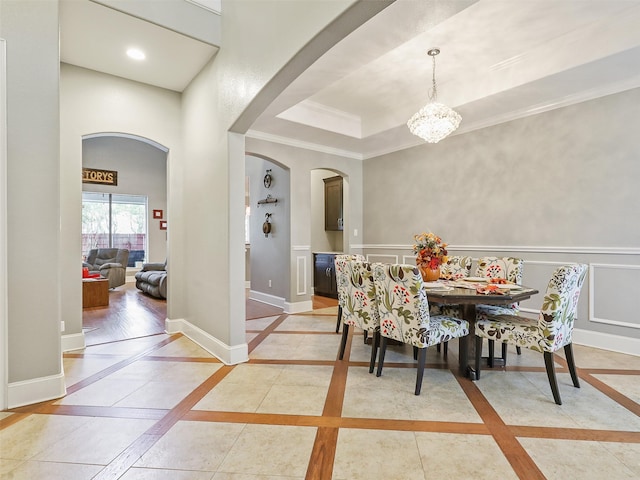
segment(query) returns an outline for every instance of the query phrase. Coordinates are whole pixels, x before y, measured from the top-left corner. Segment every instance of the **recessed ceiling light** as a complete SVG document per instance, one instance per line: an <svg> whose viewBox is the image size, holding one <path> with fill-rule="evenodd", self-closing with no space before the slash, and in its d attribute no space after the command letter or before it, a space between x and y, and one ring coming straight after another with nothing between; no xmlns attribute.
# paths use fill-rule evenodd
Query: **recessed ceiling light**
<svg viewBox="0 0 640 480"><path fill-rule="evenodd" d="M145 53L141 50L137 48L129 48L127 51L127 55L131 58L137 60L144 60L146 57Z"/></svg>

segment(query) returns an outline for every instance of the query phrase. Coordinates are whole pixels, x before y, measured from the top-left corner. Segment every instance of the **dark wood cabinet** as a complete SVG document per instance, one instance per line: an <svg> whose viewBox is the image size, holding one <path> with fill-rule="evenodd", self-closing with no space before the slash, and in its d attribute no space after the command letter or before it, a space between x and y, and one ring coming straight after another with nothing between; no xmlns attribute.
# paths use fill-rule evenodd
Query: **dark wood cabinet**
<svg viewBox="0 0 640 480"><path fill-rule="evenodd" d="M324 179L325 219L325 230L330 231L343 231L343 178L339 176Z"/></svg>
<svg viewBox="0 0 640 480"><path fill-rule="evenodd" d="M314 294L316 295L337 298L337 291L334 259L335 261L335 254L323 253L314 253Z"/></svg>

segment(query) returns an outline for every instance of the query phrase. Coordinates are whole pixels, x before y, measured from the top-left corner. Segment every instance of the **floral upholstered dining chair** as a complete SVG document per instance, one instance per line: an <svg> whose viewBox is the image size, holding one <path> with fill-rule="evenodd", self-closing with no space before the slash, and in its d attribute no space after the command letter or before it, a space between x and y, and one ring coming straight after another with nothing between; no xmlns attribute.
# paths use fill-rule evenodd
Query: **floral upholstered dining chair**
<svg viewBox="0 0 640 480"><path fill-rule="evenodd" d="M468 322L458 318L442 315L430 316L428 300L424 289L422 276L416 266L397 264L373 264L373 274L380 315L380 328L381 342L377 373L379 377L382 372L388 339L393 339L412 346L418 349L418 364L415 391L415 396L420 394L425 364L427 347L449 341L454 338L461 338L460 349L466 349L469 330Z"/></svg>
<svg viewBox="0 0 640 480"><path fill-rule="evenodd" d="M522 284L524 259L512 257L490 257L479 257L475 275L479 277L504 279L510 282L518 285ZM514 304L504 306L492 305L485 305L481 304L476 306L476 320L486 319L487 315L517 315L519 312L519 303L512 303ZM489 366L493 368L494 350L494 342L489 340ZM503 343L501 355L504 365L506 365L507 351L507 345ZM516 346L517 355L521 354L520 346Z"/></svg>
<svg viewBox="0 0 640 480"><path fill-rule="evenodd" d="M560 267L554 272L548 284L538 319L525 318L518 315L489 315L484 319L478 320L475 327L476 349L475 353L476 379L480 379L480 368L482 349L482 339L484 338L531 349L543 353L547 373L554 399L558 406L562 404L557 384L554 365L554 352L563 348L574 387L580 387L575 367L572 348L572 333L577 315L577 307L581 289L586 276L587 265L575 264Z"/></svg>
<svg viewBox="0 0 640 480"><path fill-rule="evenodd" d="M448 256L446 261L440 265L440 278L450 280L457 280L469 277L472 264L472 257L468 256ZM432 304L430 307L430 315L443 315L452 316L458 318L462 318L462 307L459 305L438 305ZM448 343L444 341L444 357L448 352ZM437 350L440 351L440 344L437 344Z"/></svg>
<svg viewBox="0 0 640 480"><path fill-rule="evenodd" d="M334 257L334 262L338 300L338 310L336 326L336 333L339 333L340 326L342 322L342 313L344 302L344 288L348 283L348 279L345 273L345 265L348 260L366 261L365 256L358 254L339 254Z"/></svg>
<svg viewBox="0 0 640 480"><path fill-rule="evenodd" d="M371 264L365 261L347 260L343 266L343 303L342 312L343 330L339 352L339 360L343 359L350 327L356 327L373 335L369 373L373 372L380 338L379 331L380 321L375 288Z"/></svg>

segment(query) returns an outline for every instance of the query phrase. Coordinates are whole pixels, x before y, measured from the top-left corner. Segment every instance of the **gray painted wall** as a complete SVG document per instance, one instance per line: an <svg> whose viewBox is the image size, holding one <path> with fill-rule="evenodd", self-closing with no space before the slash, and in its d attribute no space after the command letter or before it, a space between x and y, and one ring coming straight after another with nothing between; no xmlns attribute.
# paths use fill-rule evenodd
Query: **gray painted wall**
<svg viewBox="0 0 640 480"><path fill-rule="evenodd" d="M251 298L269 300L261 295L276 297L281 300L271 299L280 304L287 296L290 284L289 271L290 219L290 178L288 169L282 167L268 160L252 156L246 156L246 174L249 178L251 211L250 224L250 234ZM272 231L266 238L262 229L266 213L271 213ZM263 179L267 169L271 169L271 174L273 178L272 186L268 189L264 186ZM259 205L257 201L265 199L268 194L279 201L274 204L265 204Z"/></svg>
<svg viewBox="0 0 640 480"><path fill-rule="evenodd" d="M435 145L426 145L367 160L364 165L364 218L366 251L381 259L388 255L413 261L410 250L413 234L429 230L437 233L458 252L468 252L476 257L487 254L508 254L525 258L525 281L544 290L551 272L558 264L574 261L592 264L592 271L581 296L579 328L640 339L639 298L637 287L640 283L640 224L637 220L640 203L640 163L638 159L640 148L637 126L640 122L640 88L496 126L448 138ZM539 308L541 296L529 302L532 309Z"/></svg>
<svg viewBox="0 0 640 480"><path fill-rule="evenodd" d="M286 302L292 304L309 301L313 292L312 252L316 245L315 238L318 234L313 226L314 210L317 214L319 195L312 192L312 186L322 182L320 174L312 183L314 172L320 169L326 171L328 176L339 174L343 176L346 186L344 196L345 228L344 232L345 240L349 246L347 250L359 254L359 247L353 244L360 243L361 236L354 237L354 229L358 230L358 235L362 235L362 161L253 138L246 138L246 151L269 158L288 168L290 172L290 214L291 218L290 269L291 283Z"/></svg>
<svg viewBox="0 0 640 480"><path fill-rule="evenodd" d="M147 261L154 262L164 262L167 255L167 231L159 229L159 220L153 218L153 209L159 209L163 211L163 219L168 221L167 200L167 154L159 148L139 140L128 138L110 136L91 138L83 140L82 157L82 166L88 168L92 168L114 170L118 172L118 186L113 186L94 184L83 184L83 191L147 196L148 208L148 242Z"/></svg>
<svg viewBox="0 0 640 480"><path fill-rule="evenodd" d="M58 2L24 2L0 0L0 36L6 40L7 54L7 211L8 303L8 382L12 383L45 377L51 380L51 390L45 393L50 395L58 388L64 389L61 362L60 331L61 327L60 304L60 265L58 252L60 248L60 205L59 194L60 160L58 17ZM35 288L34 271L40 288Z"/></svg>

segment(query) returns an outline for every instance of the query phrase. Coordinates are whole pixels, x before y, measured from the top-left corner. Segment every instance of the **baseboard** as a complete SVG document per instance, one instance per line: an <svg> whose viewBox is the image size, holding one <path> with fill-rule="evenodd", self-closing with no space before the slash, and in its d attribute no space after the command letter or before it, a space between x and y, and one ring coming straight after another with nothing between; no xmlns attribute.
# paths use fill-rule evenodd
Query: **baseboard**
<svg viewBox="0 0 640 480"><path fill-rule="evenodd" d="M233 365L246 362L248 361L248 345L245 343L234 346L227 345L203 330L182 319L175 320L165 319L165 329L168 334L177 333L181 333L199 345L227 365Z"/></svg>
<svg viewBox="0 0 640 480"><path fill-rule="evenodd" d="M309 312L313 310L313 302L310 300L306 301L292 303L286 302L285 301L283 309L284 313L291 314L295 314L305 312Z"/></svg>
<svg viewBox="0 0 640 480"><path fill-rule="evenodd" d="M285 299L281 297L277 297L273 295L266 294L262 292L255 291L249 290L249 299L254 300L281 308L284 308L285 303Z"/></svg>
<svg viewBox="0 0 640 480"><path fill-rule="evenodd" d="M592 347L635 356L640 356L640 339L626 337L604 333L574 328L572 336L574 344Z"/></svg>
<svg viewBox="0 0 640 480"><path fill-rule="evenodd" d="M76 334L62 335L61 338L61 346L62 352L66 352L85 348L86 344L85 341L85 337L84 333L80 333Z"/></svg>
<svg viewBox="0 0 640 480"><path fill-rule="evenodd" d="M22 381L8 384L7 392L8 398L8 408L15 408L60 398L66 395L65 378L64 373Z"/></svg>

